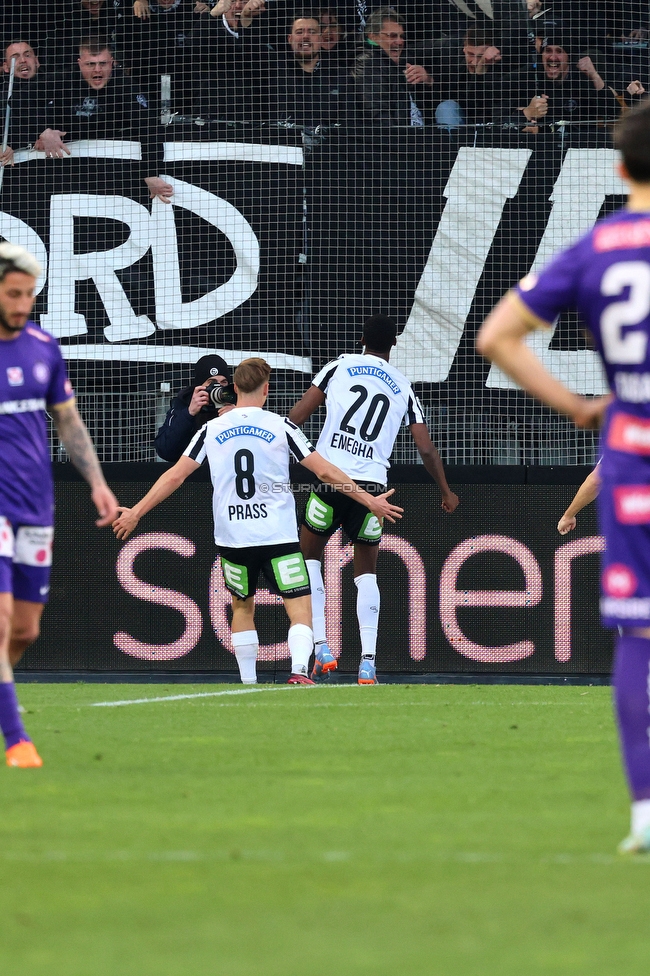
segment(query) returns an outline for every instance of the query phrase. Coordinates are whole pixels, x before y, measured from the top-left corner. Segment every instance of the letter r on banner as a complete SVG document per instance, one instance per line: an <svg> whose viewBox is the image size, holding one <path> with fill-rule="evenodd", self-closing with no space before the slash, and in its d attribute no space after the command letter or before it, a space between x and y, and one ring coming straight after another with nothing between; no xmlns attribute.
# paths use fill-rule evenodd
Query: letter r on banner
<svg viewBox="0 0 650 976"><path fill-rule="evenodd" d="M136 315L115 273L134 264L142 258L150 246L150 215L145 207L124 196L85 194L52 194L50 201L50 262L48 292L48 312L40 318L42 326L57 337L86 334L88 330L85 317L75 311L75 287L77 281L92 279L100 295L110 324L104 331L109 342L149 336L156 331L154 325L146 315ZM112 249L76 254L74 244L74 217L97 217L120 221L128 227L130 232L126 241Z"/></svg>
<svg viewBox="0 0 650 976"><path fill-rule="evenodd" d="M602 552L605 548L605 539L601 536L591 536L574 540L558 548L555 554L555 658L560 662L567 662L571 659L572 605L572 561L582 556Z"/></svg>

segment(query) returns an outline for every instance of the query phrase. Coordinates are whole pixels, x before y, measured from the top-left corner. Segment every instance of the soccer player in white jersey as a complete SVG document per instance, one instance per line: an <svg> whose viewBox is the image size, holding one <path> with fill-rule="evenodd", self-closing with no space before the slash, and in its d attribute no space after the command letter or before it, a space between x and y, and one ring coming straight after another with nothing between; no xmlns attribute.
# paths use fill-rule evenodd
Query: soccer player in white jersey
<svg viewBox="0 0 650 976"><path fill-rule="evenodd" d="M406 377L389 363L390 351L396 342L397 330L395 321L379 313L366 320L361 341L365 348L364 354L347 354L328 364L316 375L311 386L289 414L289 419L301 426L321 404L326 403L326 418L316 449L370 492L377 494L385 492L390 457L402 420L407 424L426 469L439 486L442 494L442 509L451 514L460 500L449 488L439 454L430 437L421 407ZM337 667L337 661L327 643L325 623L325 593L321 565L322 555L329 538L341 525L354 545L354 580L357 591L357 610L362 652L358 678L359 684L376 684L376 649L380 600L376 569L382 525L350 496L336 496L327 486L321 486L309 497L299 538L310 576L315 643L315 660L312 679L322 678Z"/></svg>
<svg viewBox="0 0 650 976"><path fill-rule="evenodd" d="M191 473L207 459L213 487L214 540L220 552L225 583L232 596L232 634L233 646L243 683L255 683L258 639L254 621L254 599L260 570L274 592L282 597L290 622L288 641L291 658L290 684L313 684L307 673L313 646L309 577L299 546L295 504L289 482L290 454L321 479L356 498L378 520L400 518L403 510L387 501L392 491L375 498L358 486L340 470L316 452L302 432L287 419L263 409L268 394L271 369L263 359L254 358L243 361L233 373L238 405L226 414L209 422L196 434L175 466L162 475L142 500L131 509L122 508L113 528L119 540L128 538L142 516L175 491Z"/></svg>
<svg viewBox="0 0 650 976"><path fill-rule="evenodd" d="M5 740L7 765L22 768L42 766L42 761L23 726L14 686L13 669L28 646L38 637L41 617L48 596L53 532L54 492L45 412L47 408L72 462L91 486L92 498L100 516L97 526L110 525L117 514L117 502L105 481L88 432L76 408L74 395L56 339L28 319L34 305L36 283L41 271L37 261L23 248L5 243L0 244L0 442L2 446L0 465L0 724Z"/></svg>

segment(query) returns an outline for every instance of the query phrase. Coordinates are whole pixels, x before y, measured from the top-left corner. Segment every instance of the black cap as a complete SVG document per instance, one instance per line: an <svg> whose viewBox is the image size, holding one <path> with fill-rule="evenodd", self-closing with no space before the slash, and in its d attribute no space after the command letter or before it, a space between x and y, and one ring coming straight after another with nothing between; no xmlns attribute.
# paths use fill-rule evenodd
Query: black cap
<svg viewBox="0 0 650 976"><path fill-rule="evenodd" d="M217 355L206 355L197 361L194 368L194 384L199 385L211 378L221 375L225 376L228 381L231 382L231 371L224 359Z"/></svg>

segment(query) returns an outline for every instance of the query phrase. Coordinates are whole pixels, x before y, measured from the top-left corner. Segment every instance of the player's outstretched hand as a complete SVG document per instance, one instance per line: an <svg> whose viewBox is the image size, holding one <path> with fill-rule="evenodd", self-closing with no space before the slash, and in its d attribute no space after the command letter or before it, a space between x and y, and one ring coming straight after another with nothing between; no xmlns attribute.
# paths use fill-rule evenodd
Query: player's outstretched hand
<svg viewBox="0 0 650 976"><path fill-rule="evenodd" d="M598 429L603 425L606 410L613 397L612 394L606 396L590 398L579 397L575 407L571 414L571 418L578 427L589 429Z"/></svg>
<svg viewBox="0 0 650 976"><path fill-rule="evenodd" d="M450 491L443 494L441 506L444 511L450 514L454 512L460 501L457 495L454 492Z"/></svg>
<svg viewBox="0 0 650 976"><path fill-rule="evenodd" d="M91 497L94 504L100 517L96 521L97 527L104 527L112 524L119 512L119 503L107 484L97 486L91 492Z"/></svg>
<svg viewBox="0 0 650 976"><path fill-rule="evenodd" d="M394 494L395 489L390 489L389 491L374 498L371 510L374 515L379 519L384 518L391 522L394 522L402 517L403 509L390 503L387 499Z"/></svg>
<svg viewBox="0 0 650 976"><path fill-rule="evenodd" d="M563 515L558 522L557 529L560 534L564 535L576 528L576 517Z"/></svg>
<svg viewBox="0 0 650 976"><path fill-rule="evenodd" d="M119 506L117 510L119 516L114 520L112 525L114 533L119 540L126 540L136 527L139 521L137 517L133 515L132 510L128 508Z"/></svg>

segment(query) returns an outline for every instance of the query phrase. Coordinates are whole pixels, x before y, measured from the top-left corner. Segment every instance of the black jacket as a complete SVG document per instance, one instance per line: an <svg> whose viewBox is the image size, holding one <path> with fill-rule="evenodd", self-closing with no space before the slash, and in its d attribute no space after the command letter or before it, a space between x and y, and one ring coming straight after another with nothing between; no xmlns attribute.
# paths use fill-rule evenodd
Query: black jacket
<svg viewBox="0 0 650 976"><path fill-rule="evenodd" d="M278 61L272 82L274 91L271 101L271 119L291 122L299 125L315 127L319 125L326 125L345 120L348 115L348 100L349 82L345 72L325 59L320 59L313 72L305 72L292 55Z"/></svg>
<svg viewBox="0 0 650 976"><path fill-rule="evenodd" d="M204 118L225 121L247 121L260 122L268 118L270 89L270 58L276 55L266 40L266 32L259 30L259 24L233 33L224 26L223 19L208 17L201 18L199 45L200 56L195 59L195 80L192 89L192 111Z"/></svg>
<svg viewBox="0 0 650 976"><path fill-rule="evenodd" d="M15 151L33 144L43 130L47 127L48 117L47 104L50 98L51 85L44 76L36 75L33 79L25 80L15 77L11 103L11 107L8 145ZM9 76L4 74L0 83L0 104L5 107L8 90Z"/></svg>
<svg viewBox="0 0 650 976"><path fill-rule="evenodd" d="M378 46L366 48L356 61L354 76L358 100L358 106L362 116L379 123L402 126L410 126L412 122L412 101L416 103L426 123L432 99L432 87L425 85L408 85L404 73L407 62L417 64L404 54L397 64Z"/></svg>
<svg viewBox="0 0 650 976"><path fill-rule="evenodd" d="M595 124L601 119L618 115L618 107L607 85L600 91L596 91L591 81L578 70L571 68L563 81L548 80L542 71L536 77L532 71L514 76L510 81L508 110L504 117L526 123L523 113L517 110L528 105L533 96L544 94L548 96L548 114L539 121L543 124L565 120L571 122L591 122Z"/></svg>
<svg viewBox="0 0 650 976"><path fill-rule="evenodd" d="M178 461L194 434L207 422L215 418L218 414L217 410L211 407L205 411L201 411L194 417L189 412L189 406L194 390L192 386L180 392L173 400L164 422L158 430L154 443L157 454L164 460L174 463Z"/></svg>
<svg viewBox="0 0 650 976"><path fill-rule="evenodd" d="M509 101L508 76L504 74L501 61L494 65L484 74L469 74L462 50L452 53L448 59L442 58L436 76L440 78L440 101L450 99L458 102L467 125L498 122L502 113L502 105Z"/></svg>
<svg viewBox="0 0 650 976"><path fill-rule="evenodd" d="M64 74L76 70L80 41L90 39L100 39L107 42L111 45L116 60L121 63L123 55L120 45L122 25L134 17L130 0L108 0L100 10L96 19L81 6L80 0L75 0L66 5L60 18L52 17L38 50L41 66L52 72ZM52 3L40 5L52 12ZM27 36L33 39L33 34L27 30Z"/></svg>
<svg viewBox="0 0 650 976"><path fill-rule="evenodd" d="M82 140L109 139L140 141L141 145L144 175L153 176L159 174L162 157L162 140L158 138L155 114L150 109L146 98L117 68L105 87L96 91L79 75L61 80L56 87L56 96L49 106L49 127L67 132L66 141Z"/></svg>

